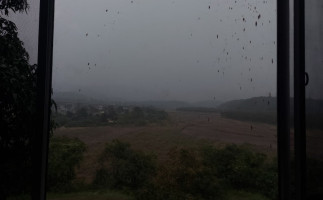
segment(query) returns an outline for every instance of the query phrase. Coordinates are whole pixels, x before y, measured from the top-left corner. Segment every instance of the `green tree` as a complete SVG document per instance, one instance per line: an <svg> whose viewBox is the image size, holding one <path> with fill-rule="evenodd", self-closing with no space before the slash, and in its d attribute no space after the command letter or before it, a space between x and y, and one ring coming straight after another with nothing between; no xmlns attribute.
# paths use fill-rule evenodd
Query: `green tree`
<svg viewBox="0 0 323 200"><path fill-rule="evenodd" d="M78 167L83 158L83 154L86 150L86 146L83 142L76 138L58 137L56 136L51 139L49 147L48 170L48 189L51 191L57 191L64 192L72 190L72 182L76 176L75 168Z"/></svg>
<svg viewBox="0 0 323 200"><path fill-rule="evenodd" d="M0 3L0 90L0 153L1 160L0 165L0 199L6 199L7 195L15 194L28 193L30 189L31 176L31 144L32 134L34 130L33 125L35 117L36 87L36 75L37 65L29 63L29 55L24 47L24 43L19 39L16 25L11 21L5 18L11 12L27 12L29 6L26 0L1 0Z"/></svg>
<svg viewBox="0 0 323 200"><path fill-rule="evenodd" d="M115 140L110 143L106 144L104 151L101 155L99 161L101 167L97 170L96 175L94 182L95 185L103 187L109 187L115 189L123 189L134 190L138 189L142 187L149 182L151 178L155 173L156 169L156 165L154 156L133 150L128 143L124 143L117 140Z"/></svg>

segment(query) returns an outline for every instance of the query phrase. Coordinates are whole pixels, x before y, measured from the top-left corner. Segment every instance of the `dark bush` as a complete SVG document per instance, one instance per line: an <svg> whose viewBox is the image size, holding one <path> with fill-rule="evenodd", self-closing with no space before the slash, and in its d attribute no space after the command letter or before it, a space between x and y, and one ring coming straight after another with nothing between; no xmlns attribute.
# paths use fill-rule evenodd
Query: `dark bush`
<svg viewBox="0 0 323 200"><path fill-rule="evenodd" d="M76 175L75 172L75 168L78 167L83 158L83 154L86 150L86 146L83 142L76 138L59 137L55 136L55 137L51 138L49 146L48 171L48 191L54 191L65 192L70 191L73 187L72 183Z"/></svg>
<svg viewBox="0 0 323 200"><path fill-rule="evenodd" d="M213 147L206 147L202 150L202 154L203 160L206 165L212 169L212 171L216 172L218 177L222 180L226 187L238 190L244 190L252 192L257 192L262 194L272 199L276 199L277 195L277 186L278 182L277 175L277 167L276 163L268 160L265 154L257 153L248 148L243 146L231 145L227 145L226 147L221 149L217 149Z"/></svg>
<svg viewBox="0 0 323 200"><path fill-rule="evenodd" d="M215 199L221 196L222 191L222 187L219 180L216 175L208 166L204 165L197 151L185 149L175 149L169 152L169 159L160 167L153 183L137 194L138 199L153 199L157 200L162 199L168 200L201 199Z"/></svg>
<svg viewBox="0 0 323 200"><path fill-rule="evenodd" d="M217 148L213 146L205 146L199 149L177 148L171 150L168 154L168 158L160 162L156 169L153 157L131 150L130 145L116 140L107 145L100 158L101 168L97 170L96 177L94 182L96 186L107 187L113 189L126 190L131 192L135 195L136 199L145 200L185 200L189 199L202 200L220 199L225 197L229 191L242 191L264 195L272 199L277 199L277 163L269 159L263 154L255 152L246 146L228 145L223 148Z"/></svg>
<svg viewBox="0 0 323 200"><path fill-rule="evenodd" d="M94 181L94 185L102 187L108 187L114 189L118 189L135 190L142 187L144 185L154 176L156 170L156 166L154 156L135 151L131 149L129 144L115 140L108 144L107 144L104 151L100 157L99 160L101 167L96 173L96 176Z"/></svg>

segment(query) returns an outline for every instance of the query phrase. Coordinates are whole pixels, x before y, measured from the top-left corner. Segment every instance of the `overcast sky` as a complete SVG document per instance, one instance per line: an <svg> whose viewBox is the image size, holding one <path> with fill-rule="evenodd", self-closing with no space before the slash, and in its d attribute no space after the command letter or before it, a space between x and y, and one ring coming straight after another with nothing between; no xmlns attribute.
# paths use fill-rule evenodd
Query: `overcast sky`
<svg viewBox="0 0 323 200"><path fill-rule="evenodd" d="M258 96L268 96L270 92L274 97L276 93L276 2L272 0L144 0L56 0L55 15L53 82L54 92L67 91L78 92L96 97L101 96L112 99L127 100L181 100L188 101L211 100L225 100Z"/></svg>

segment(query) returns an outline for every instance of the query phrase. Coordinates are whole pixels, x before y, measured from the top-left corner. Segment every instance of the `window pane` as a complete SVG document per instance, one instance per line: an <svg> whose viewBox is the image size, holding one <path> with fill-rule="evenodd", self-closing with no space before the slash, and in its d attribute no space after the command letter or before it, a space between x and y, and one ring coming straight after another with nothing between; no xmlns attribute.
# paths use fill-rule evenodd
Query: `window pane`
<svg viewBox="0 0 323 200"><path fill-rule="evenodd" d="M0 83L0 155L1 159L0 166L0 199L31 199L30 196L32 182L31 171L31 139L33 132L35 112L36 74L37 62L39 7L39 0L29 0L27 1L0 1L0 8Z"/></svg>
<svg viewBox="0 0 323 200"><path fill-rule="evenodd" d="M318 0L311 0L309 1L305 1L305 16L306 52L306 71L309 76L309 83L306 87L306 113L307 157L308 178L307 187L307 192L310 198L315 199L313 198L319 199L323 197L322 171L323 169L323 151L322 147L323 135L323 128L322 124L323 114L323 98L322 94L323 80L321 75L322 71L323 57L323 14L323 2Z"/></svg>
<svg viewBox="0 0 323 200"><path fill-rule="evenodd" d="M242 1L228 0L224 1L166 0L142 0L80 1L64 0L56 0L53 79L54 97L58 105L58 110L52 117L59 124L50 143L49 172L49 199L62 192L70 192L75 196L80 195L79 191L71 190L81 184L83 188L91 187L98 191L104 187L104 195L112 195L113 191L125 198L150 199L216 199L222 197L226 199L236 199L244 195L249 199L275 199L277 194L276 133L276 1ZM74 169L79 163L79 168L66 174L64 169ZM78 149L77 158L73 157L74 148ZM70 145L71 149L57 148ZM68 163L66 158L75 160ZM94 194L84 190L90 196Z"/></svg>

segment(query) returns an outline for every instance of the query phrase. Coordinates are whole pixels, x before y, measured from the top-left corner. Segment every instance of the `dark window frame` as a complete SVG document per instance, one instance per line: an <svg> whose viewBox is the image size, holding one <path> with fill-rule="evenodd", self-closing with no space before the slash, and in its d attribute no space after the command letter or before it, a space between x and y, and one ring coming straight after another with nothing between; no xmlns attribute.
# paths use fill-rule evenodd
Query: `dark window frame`
<svg viewBox="0 0 323 200"><path fill-rule="evenodd" d="M53 41L54 15L54 0L40 0L38 60L37 89L38 94L37 103L37 120L35 123L37 131L34 135L33 146L33 184L32 199L36 200L41 199L46 199L46 180L48 149L50 110L52 67ZM277 0L277 120L278 172L279 200L290 200L290 87L289 83L290 79L289 67L290 55L289 43L290 35L289 27L290 23L289 15L290 7L289 0ZM296 199L305 199L305 183L306 153L305 120L305 79L304 75L305 71L305 47L304 6L304 0L294 0L294 91L295 137L296 185Z"/></svg>

